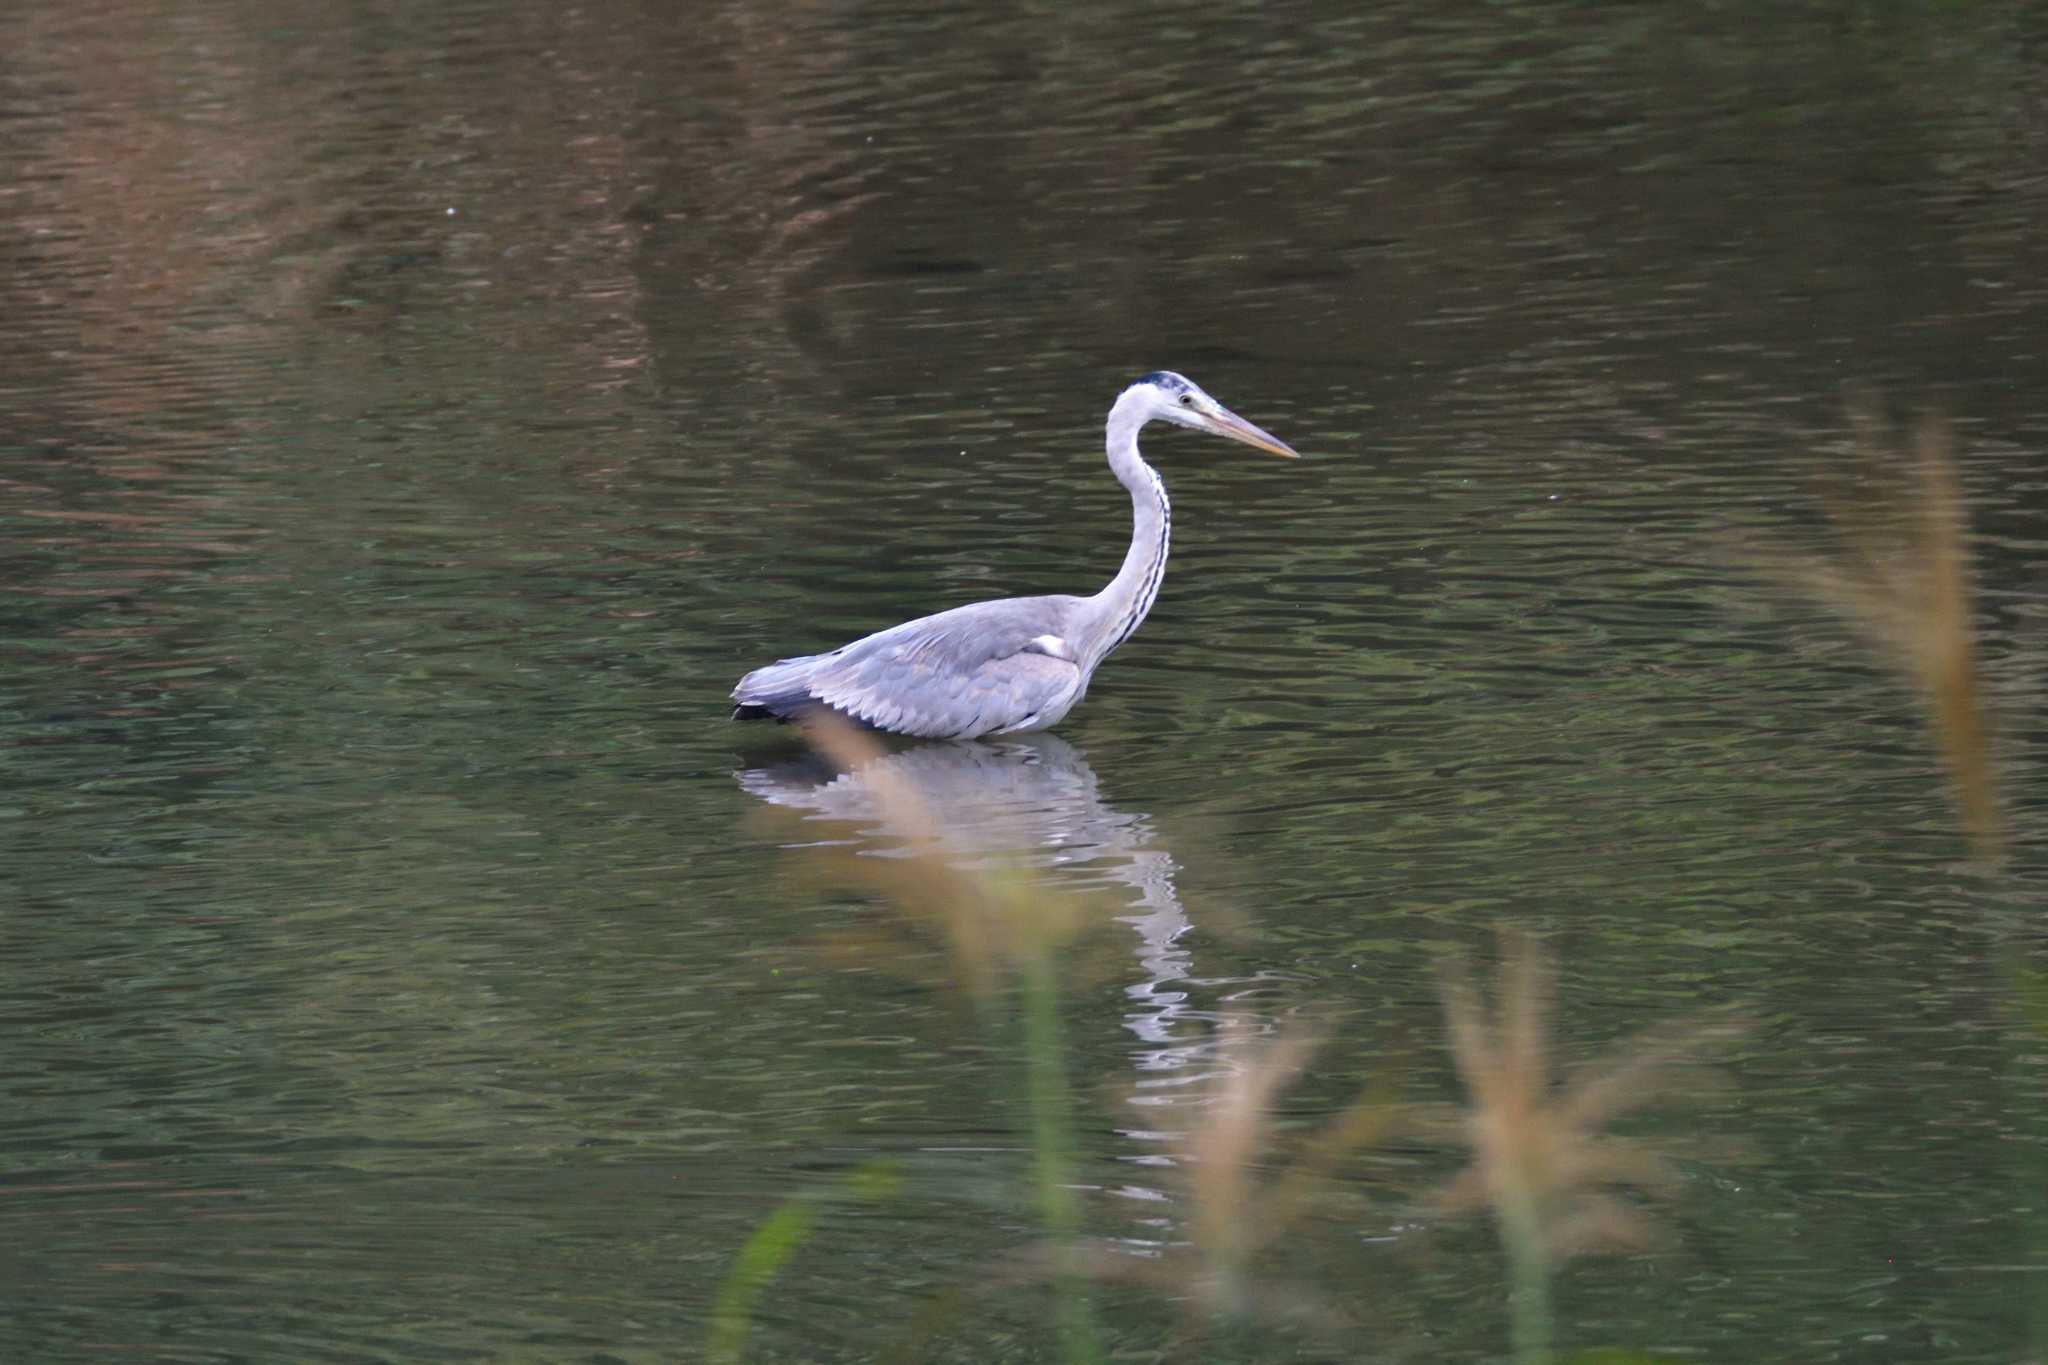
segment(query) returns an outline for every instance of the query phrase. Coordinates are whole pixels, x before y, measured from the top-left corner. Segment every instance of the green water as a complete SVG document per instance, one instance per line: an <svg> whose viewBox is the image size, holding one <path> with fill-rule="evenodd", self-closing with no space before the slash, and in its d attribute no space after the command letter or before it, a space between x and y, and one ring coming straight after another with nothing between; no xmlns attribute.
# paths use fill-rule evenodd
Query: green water
<svg viewBox="0 0 2048 1365"><path fill-rule="evenodd" d="M955 1361L1056 1359L1043 1285L1013 1270L1038 1241L1015 1019L937 984L956 964L875 897L821 881L797 845L885 851L901 836L858 783L831 785L781 730L729 726L724 695L744 669L983 595L1095 589L1122 556L1129 504L1101 463L1101 417L1124 382L1170 365L1309 456L1290 465L1175 432L1146 440L1175 498L1175 556L1155 612L1054 737L898 755L906 779L953 819L963 858L1005 849L1111 907L1062 968L1081 1218L1106 1255L1147 1262L1186 1238L1183 1132L1256 1036L1311 1014L1333 1035L1282 1105L1298 1132L1380 1082L1415 1100L1455 1099L1432 964L1520 924L1561 958L1557 1050L1568 1061L1690 1010L1736 1005L1753 1023L1698 1103L1624 1126L1691 1151L1652 1251L1572 1263L1556 1286L1559 1341L1719 1360L2008 1361L2041 1351L2044 1078L2015 977L2039 964L2044 342L2048 31L2028 6L1204 7L189 5L24 3L0 13L0 880L6 885L0 1074L0 1359L663 1360L696 1356L731 1258L782 1201L887 1159L901 1182L888 1199L834 1198L755 1312L750 1359L887 1360L946 1295L924 1354ZM1817 481L1841 463L1845 382L1951 419L1978 538L1981 633L2013 824L2013 857L1995 874L1972 868L1912 691L1840 621L1744 570L1745 546L1826 544ZM1171 1286L1105 1281L1095 1315L1115 1358L1493 1360L1507 1349L1505 1269L1488 1226L1428 1206L1460 1154L1406 1139L1360 1157L1264 1272L1343 1318L1335 1334L1253 1318L1196 1338Z"/></svg>

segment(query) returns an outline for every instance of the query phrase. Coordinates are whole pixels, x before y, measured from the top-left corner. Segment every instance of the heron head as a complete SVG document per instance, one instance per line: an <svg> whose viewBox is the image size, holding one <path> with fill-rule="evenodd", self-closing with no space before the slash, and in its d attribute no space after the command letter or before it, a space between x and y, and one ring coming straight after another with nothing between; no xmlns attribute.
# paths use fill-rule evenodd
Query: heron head
<svg viewBox="0 0 2048 1365"><path fill-rule="evenodd" d="M1131 388L1143 391L1147 419L1154 418L1244 443L1269 453L1289 458L1298 458L1298 452L1277 438L1228 410L1185 376L1169 371L1157 371L1140 378Z"/></svg>

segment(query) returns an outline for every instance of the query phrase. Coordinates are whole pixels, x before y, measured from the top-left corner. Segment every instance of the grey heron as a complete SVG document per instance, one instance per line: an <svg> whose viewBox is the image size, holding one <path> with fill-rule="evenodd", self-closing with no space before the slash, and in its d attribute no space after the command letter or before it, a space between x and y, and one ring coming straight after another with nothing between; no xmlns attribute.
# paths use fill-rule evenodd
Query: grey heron
<svg viewBox="0 0 2048 1365"><path fill-rule="evenodd" d="M1109 467L1133 499L1133 533L1120 570L1103 590L1091 596L1050 595L989 600L943 611L872 634L825 653L783 659L745 674L733 690L733 719L796 719L821 708L876 730L921 737L959 739L1050 728L1080 701L1098 664L1136 630L1157 597L1169 548L1170 506L1162 480L1140 455L1136 435L1147 422L1157 419L1238 441L1276 455L1296 458L1293 448L1231 412L1182 375L1163 370L1143 376L1120 393L1107 418L1106 442Z"/></svg>

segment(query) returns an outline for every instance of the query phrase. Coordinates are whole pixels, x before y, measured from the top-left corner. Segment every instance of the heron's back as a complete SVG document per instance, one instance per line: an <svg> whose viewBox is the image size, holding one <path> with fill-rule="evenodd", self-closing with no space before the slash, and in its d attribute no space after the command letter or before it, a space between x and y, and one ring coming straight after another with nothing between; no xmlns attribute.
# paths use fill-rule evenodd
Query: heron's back
<svg viewBox="0 0 2048 1365"><path fill-rule="evenodd" d="M931 737L962 738L1049 725L1065 714L1085 690L1090 664L1068 643L1082 598L1056 595L995 600L967 605L891 627L826 653L785 659L748 673L734 689L735 719L790 719L807 710L823 707L878 729Z"/></svg>

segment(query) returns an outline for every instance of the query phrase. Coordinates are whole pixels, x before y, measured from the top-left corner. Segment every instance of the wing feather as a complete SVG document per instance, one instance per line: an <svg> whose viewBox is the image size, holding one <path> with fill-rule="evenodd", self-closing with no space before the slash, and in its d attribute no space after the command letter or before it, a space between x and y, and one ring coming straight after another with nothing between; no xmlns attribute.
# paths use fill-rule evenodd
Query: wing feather
<svg viewBox="0 0 2048 1365"><path fill-rule="evenodd" d="M1048 724L1066 712L1086 684L1077 664L1048 647L1063 649L1064 599L1014 599L957 609L877 633L821 659L809 675L807 692L819 703L876 728L922 737L968 738Z"/></svg>

